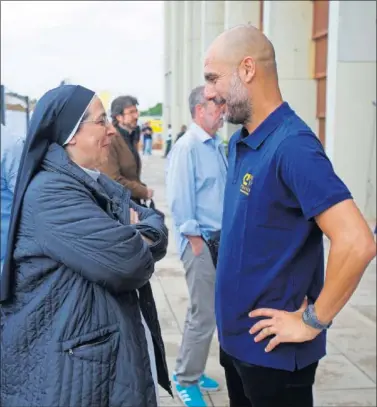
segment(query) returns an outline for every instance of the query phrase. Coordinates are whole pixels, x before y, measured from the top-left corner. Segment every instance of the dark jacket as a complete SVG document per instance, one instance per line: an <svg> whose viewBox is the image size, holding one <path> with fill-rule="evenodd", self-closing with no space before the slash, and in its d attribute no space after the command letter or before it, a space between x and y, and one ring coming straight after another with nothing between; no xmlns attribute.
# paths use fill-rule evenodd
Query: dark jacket
<svg viewBox="0 0 377 407"><path fill-rule="evenodd" d="M131 134L117 126L118 133L112 140L110 148L110 153L108 161L101 166L99 170L131 191L132 200L148 199L148 188L140 181L141 167L141 162L139 154L137 150L137 144L140 138L139 133L136 131Z"/></svg>
<svg viewBox="0 0 377 407"><path fill-rule="evenodd" d="M49 149L42 167L28 187L24 199L14 255L16 271L16 292L11 304L2 305L1 370L1 405L8 407L60 406L65 407L156 407L156 399L145 335L141 319L140 307L152 334L156 356L159 382L169 392L170 388L163 344L154 301L149 280L154 272L154 263L166 254L168 238L163 218L151 210L138 207L130 201L130 192L102 174L97 182L70 161L63 148L54 143ZM138 210L140 221L139 225L130 225L129 207ZM150 248L138 231L155 242Z"/></svg>

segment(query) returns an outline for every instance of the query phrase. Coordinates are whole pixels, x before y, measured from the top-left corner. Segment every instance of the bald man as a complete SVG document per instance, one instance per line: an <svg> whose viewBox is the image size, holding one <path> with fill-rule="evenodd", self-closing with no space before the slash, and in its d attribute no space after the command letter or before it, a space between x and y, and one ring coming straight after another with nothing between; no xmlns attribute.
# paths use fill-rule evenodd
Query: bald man
<svg viewBox="0 0 377 407"><path fill-rule="evenodd" d="M367 266L376 254L376 248L372 233L356 206L348 189L335 173L318 138L283 99L279 87L274 48L269 40L253 26L239 26L224 32L211 44L205 59L206 98L225 103L226 121L244 126L231 137L229 144L229 160L216 287L216 317L221 348L220 360L225 371L231 407L313 407L312 389L318 362L325 354L326 330L355 290ZM324 258L323 233L330 239L330 252L324 281Z"/></svg>

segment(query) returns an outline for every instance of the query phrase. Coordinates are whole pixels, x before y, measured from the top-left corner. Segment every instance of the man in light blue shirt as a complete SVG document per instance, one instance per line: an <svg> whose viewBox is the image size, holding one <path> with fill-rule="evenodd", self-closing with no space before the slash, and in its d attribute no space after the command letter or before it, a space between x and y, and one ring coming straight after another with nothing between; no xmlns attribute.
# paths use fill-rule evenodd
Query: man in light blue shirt
<svg viewBox="0 0 377 407"><path fill-rule="evenodd" d="M173 220L179 254L184 266L190 298L190 306L187 313L182 343L176 363L176 371L173 376L179 397L186 406L202 407L206 405L200 390L207 391L215 391L219 389L218 383L204 374L210 346L215 328L214 300L215 266L207 243L220 233L227 168L227 160L222 142L216 133L223 124L223 105L217 103L213 100L207 101L204 96L204 86L199 86L192 91L189 98L189 104L193 122L187 131L174 146L169 156L167 168L167 197Z"/></svg>
<svg viewBox="0 0 377 407"><path fill-rule="evenodd" d="M8 231L13 199L13 195L17 177L18 169L23 147L23 139L18 139L10 133L6 127L2 123L1 128L1 267L0 272L2 269L6 251Z"/></svg>

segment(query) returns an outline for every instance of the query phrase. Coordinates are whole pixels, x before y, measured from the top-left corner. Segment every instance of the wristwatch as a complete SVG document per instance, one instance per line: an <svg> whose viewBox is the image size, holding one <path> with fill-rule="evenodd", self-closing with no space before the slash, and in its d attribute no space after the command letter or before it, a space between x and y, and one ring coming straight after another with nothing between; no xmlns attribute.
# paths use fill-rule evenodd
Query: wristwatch
<svg viewBox="0 0 377 407"><path fill-rule="evenodd" d="M321 330L329 329L332 325L332 321L328 324L324 324L319 321L316 315L314 306L315 305L311 304L307 306L307 307L303 313L302 318L304 323L309 326L316 329Z"/></svg>

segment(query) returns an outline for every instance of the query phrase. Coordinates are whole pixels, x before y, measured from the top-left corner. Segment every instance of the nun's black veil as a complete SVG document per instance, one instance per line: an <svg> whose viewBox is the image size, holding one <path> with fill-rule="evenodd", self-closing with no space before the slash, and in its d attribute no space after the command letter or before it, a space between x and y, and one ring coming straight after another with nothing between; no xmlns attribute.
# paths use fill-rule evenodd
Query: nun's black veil
<svg viewBox="0 0 377 407"><path fill-rule="evenodd" d="M1 276L0 303L9 300L13 294L14 276L13 257L14 247L19 221L23 198L28 186L39 167L51 143L56 143L63 146L68 137L74 129L94 96L94 92L81 86L71 85L64 85L49 91L38 101L31 119L21 158L15 190L11 217L8 235L7 250Z"/></svg>

